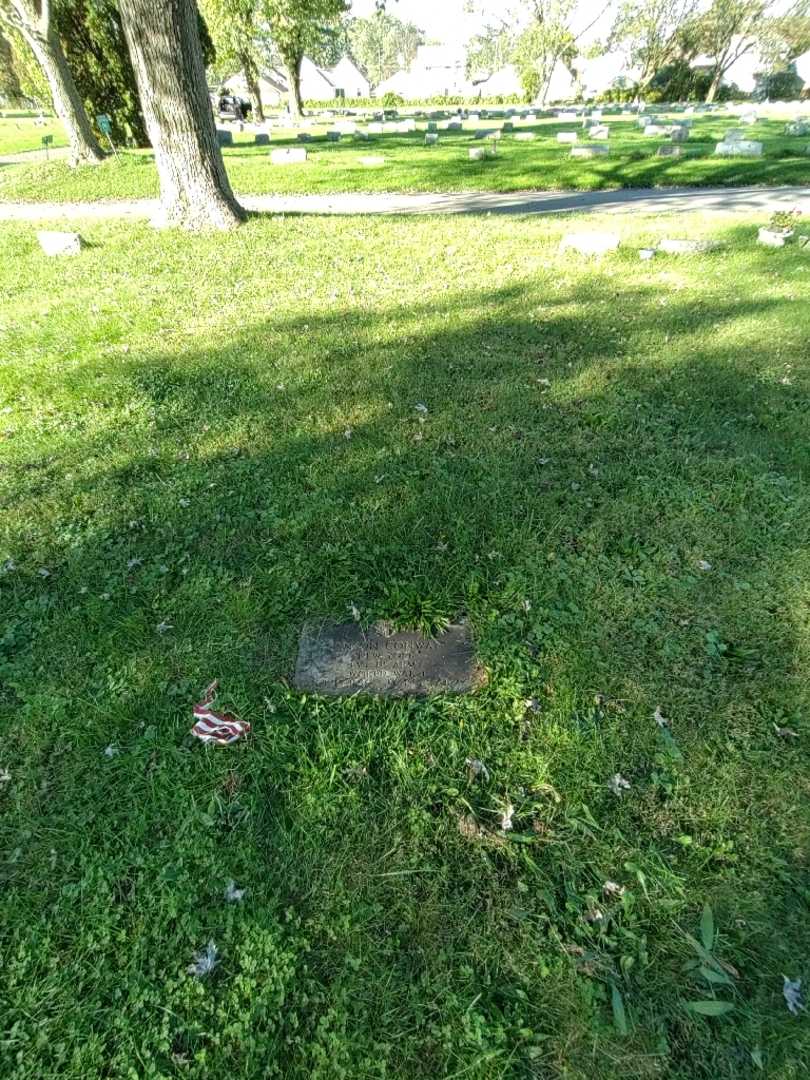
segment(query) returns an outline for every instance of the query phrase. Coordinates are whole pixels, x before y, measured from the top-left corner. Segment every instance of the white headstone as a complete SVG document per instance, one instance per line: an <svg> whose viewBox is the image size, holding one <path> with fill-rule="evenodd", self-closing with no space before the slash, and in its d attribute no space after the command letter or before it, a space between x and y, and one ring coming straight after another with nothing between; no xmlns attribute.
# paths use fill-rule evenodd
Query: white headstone
<svg viewBox="0 0 810 1080"><path fill-rule="evenodd" d="M307 159L307 149L295 147L293 148L279 148L273 149L270 153L271 164L278 165L304 163Z"/></svg>
<svg viewBox="0 0 810 1080"><path fill-rule="evenodd" d="M40 245L45 254L49 256L64 255L77 255L81 252L82 242L80 234L73 232L47 231L38 231L37 236Z"/></svg>
<svg viewBox="0 0 810 1080"><path fill-rule="evenodd" d="M718 143L715 150L716 156L729 157L761 157L763 152L763 145L761 142L749 140L738 140L738 141Z"/></svg>
<svg viewBox="0 0 810 1080"><path fill-rule="evenodd" d="M556 137L556 141L561 144L572 144L578 141L578 132L559 132Z"/></svg>
<svg viewBox="0 0 810 1080"><path fill-rule="evenodd" d="M658 250L670 254L701 254L710 251L715 250L718 246L716 242L711 240L694 240L678 238L663 238L658 245Z"/></svg>
<svg viewBox="0 0 810 1080"><path fill-rule="evenodd" d="M432 132L427 132L425 135L425 145L434 145L438 144L439 138L438 133Z"/></svg>
<svg viewBox="0 0 810 1080"><path fill-rule="evenodd" d="M517 141L532 141L536 139L536 132L516 132L513 137Z"/></svg>
<svg viewBox="0 0 810 1080"><path fill-rule="evenodd" d="M578 146L572 146L570 156L576 158L594 158L609 155L609 149L608 145L587 144Z"/></svg>
<svg viewBox="0 0 810 1080"><path fill-rule="evenodd" d="M620 238L617 234L591 231L567 234L560 242L560 251L573 250L585 255L598 255L618 249L620 242Z"/></svg>

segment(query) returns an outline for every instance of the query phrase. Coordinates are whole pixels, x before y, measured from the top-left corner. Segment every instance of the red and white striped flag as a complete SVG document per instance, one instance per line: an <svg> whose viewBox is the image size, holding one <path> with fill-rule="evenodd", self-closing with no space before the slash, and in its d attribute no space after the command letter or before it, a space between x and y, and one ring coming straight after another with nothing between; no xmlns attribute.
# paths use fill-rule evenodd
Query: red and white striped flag
<svg viewBox="0 0 810 1080"><path fill-rule="evenodd" d="M190 732L204 742L225 745L234 742L250 731L250 723L238 720L233 714L214 712L210 707L216 697L218 680L215 680L205 691L200 702L193 707L193 715L196 720Z"/></svg>

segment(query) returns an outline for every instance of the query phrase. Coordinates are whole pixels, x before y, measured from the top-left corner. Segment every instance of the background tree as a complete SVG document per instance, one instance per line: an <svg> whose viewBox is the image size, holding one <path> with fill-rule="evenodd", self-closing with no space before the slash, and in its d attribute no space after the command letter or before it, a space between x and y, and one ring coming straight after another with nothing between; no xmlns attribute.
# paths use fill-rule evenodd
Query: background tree
<svg viewBox="0 0 810 1080"><path fill-rule="evenodd" d="M200 8L212 37L216 53L216 70L224 78L240 70L245 80L254 121L259 122L264 121L264 115L259 82L259 57L257 33L258 0L200 0Z"/></svg>
<svg viewBox="0 0 810 1080"><path fill-rule="evenodd" d="M581 76L576 60L583 52L581 40L602 16L609 5L609 0L589 8L589 21L575 29L574 20L578 8L577 0L524 0L515 9L494 11L486 6L482 9L470 4L467 10L478 11L488 19L485 30L471 40L467 55L466 69L468 76L475 79L476 73L485 78L509 62L515 65L527 99L545 102L556 66L560 62L566 67L575 85L579 84ZM600 46L592 45L584 50L585 55L595 55L602 50Z"/></svg>
<svg viewBox="0 0 810 1080"><path fill-rule="evenodd" d="M480 33L470 38L467 47L465 69L467 77L474 81L482 81L512 62L516 41L516 33L505 26L488 26Z"/></svg>
<svg viewBox="0 0 810 1080"><path fill-rule="evenodd" d="M534 16L530 24L518 37L513 55L513 61L516 67L525 93L528 99L544 103L547 99L550 82L557 64L565 55L570 59L575 50L575 39L568 21L575 5L573 0L543 0L534 4Z"/></svg>
<svg viewBox="0 0 810 1080"><path fill-rule="evenodd" d="M714 0L709 10L692 21L688 33L695 41L698 51L712 58L711 78L705 100L710 103L715 100L725 74L740 58L755 48L762 22L772 4L765 0Z"/></svg>
<svg viewBox="0 0 810 1080"><path fill-rule="evenodd" d="M244 220L244 212L235 199L224 166L218 142L207 86L197 7L194 0L119 0L123 27L138 86L148 132L154 151L159 178L162 222L192 228L213 227L227 229Z"/></svg>
<svg viewBox="0 0 810 1080"><path fill-rule="evenodd" d="M52 108L50 89L44 74L32 51L21 35L12 26L4 25L0 15L0 27L11 51L11 69L8 75L9 81L19 85L21 96L21 102L29 105L33 104L42 109Z"/></svg>
<svg viewBox="0 0 810 1080"><path fill-rule="evenodd" d="M378 11L368 18L353 18L348 22L347 31L349 52L354 62L368 80L373 89L400 70L408 68L414 59L418 46L424 43L424 33L413 23L403 21L384 11Z"/></svg>
<svg viewBox="0 0 810 1080"><path fill-rule="evenodd" d="M307 53L310 59L318 66L322 68L331 68L337 65L341 59L349 53L348 30L348 20L344 17L335 23L323 25L320 33L315 35Z"/></svg>
<svg viewBox="0 0 810 1080"><path fill-rule="evenodd" d="M116 0L64 0L54 6L52 16L79 93L90 117L106 114L111 120L113 138L116 143L141 146L149 144L135 78L125 40Z"/></svg>
<svg viewBox="0 0 810 1080"><path fill-rule="evenodd" d="M47 81L55 112L63 123L70 146L72 164L97 163L103 160L104 155L92 130L84 105L69 68L51 12L49 0L0 0L0 22L16 30L30 49Z"/></svg>
<svg viewBox="0 0 810 1080"><path fill-rule="evenodd" d="M787 13L765 19L759 35L760 54L767 65L772 69L783 70L794 60L801 56L810 49L810 0L801 0L789 9Z"/></svg>
<svg viewBox="0 0 810 1080"><path fill-rule="evenodd" d="M260 12L267 25L267 30L280 57L289 86L289 110L291 118L299 121L303 114L303 105L301 97L301 66L306 53L316 47L330 27L334 27L340 18L348 9L347 0L260 0Z"/></svg>
<svg viewBox="0 0 810 1080"><path fill-rule="evenodd" d="M639 91L643 91L662 68L678 57L681 51L683 29L696 13L698 8L698 0L636 0L623 4L618 13L610 35L609 47L624 45L628 50L630 62L641 69L638 82Z"/></svg>
<svg viewBox="0 0 810 1080"><path fill-rule="evenodd" d="M15 105L21 104L24 100L25 96L22 89L18 72L15 65L13 48L10 40L3 32L2 26L0 26L0 100Z"/></svg>

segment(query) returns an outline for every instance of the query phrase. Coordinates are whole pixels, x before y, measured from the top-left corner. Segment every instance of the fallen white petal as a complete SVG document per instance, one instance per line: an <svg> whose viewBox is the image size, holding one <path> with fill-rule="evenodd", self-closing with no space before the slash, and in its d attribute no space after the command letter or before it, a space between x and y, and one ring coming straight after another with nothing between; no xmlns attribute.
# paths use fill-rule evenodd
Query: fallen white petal
<svg viewBox="0 0 810 1080"><path fill-rule="evenodd" d="M783 974L783 994L789 1011L794 1015L798 1015L800 1011L805 1008L801 987L801 979L791 980Z"/></svg>
<svg viewBox="0 0 810 1080"><path fill-rule="evenodd" d="M482 777L485 781L489 781L490 777L489 771L484 763L480 759L467 757L465 762L472 778Z"/></svg>
<svg viewBox="0 0 810 1080"><path fill-rule="evenodd" d="M623 791L630 789L631 785L621 774L617 773L612 776L608 782L608 786L612 793L618 797L621 797Z"/></svg>
<svg viewBox="0 0 810 1080"><path fill-rule="evenodd" d="M245 894L246 890L237 888L233 880L229 880L224 893L224 897L226 901L232 903L241 902Z"/></svg>
<svg viewBox="0 0 810 1080"><path fill-rule="evenodd" d="M204 977L212 972L219 962L217 945L211 939L204 950L196 954L193 963L187 966L187 972L200 978Z"/></svg>

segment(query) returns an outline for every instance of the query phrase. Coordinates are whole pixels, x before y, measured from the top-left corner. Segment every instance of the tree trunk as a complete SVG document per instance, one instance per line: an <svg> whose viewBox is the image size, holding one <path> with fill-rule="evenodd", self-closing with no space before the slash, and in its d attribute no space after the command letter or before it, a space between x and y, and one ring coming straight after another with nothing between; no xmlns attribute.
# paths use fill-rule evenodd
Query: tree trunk
<svg viewBox="0 0 810 1080"><path fill-rule="evenodd" d="M287 76L289 89L288 100L288 107L291 119L297 123L303 118L303 105L301 97L301 67L303 59L302 54L285 62L285 72Z"/></svg>
<svg viewBox="0 0 810 1080"><path fill-rule="evenodd" d="M11 7L15 25L32 51L47 80L51 93L54 109L64 126L71 150L71 164L96 164L104 160L104 154L93 132L83 103L75 84L60 43L58 35L47 14L41 15L18 0Z"/></svg>
<svg viewBox="0 0 810 1080"><path fill-rule="evenodd" d="M263 109L260 89L256 67L250 55L242 55L242 66L252 110L252 120L256 123L262 123L265 119Z"/></svg>
<svg viewBox="0 0 810 1080"><path fill-rule="evenodd" d="M122 22L135 74L147 129L155 154L160 184L161 215L156 224L181 225L187 228L232 228L246 216L234 197L223 163L206 83L195 0L119 0Z"/></svg>
<svg viewBox="0 0 810 1080"><path fill-rule="evenodd" d="M723 75L723 71L718 67L715 71L710 85L706 95L705 102L710 103L714 102L717 93L721 84Z"/></svg>

